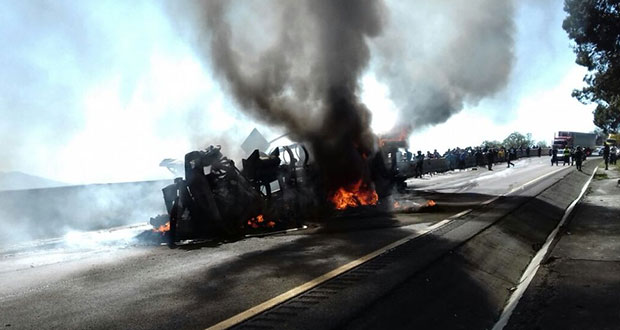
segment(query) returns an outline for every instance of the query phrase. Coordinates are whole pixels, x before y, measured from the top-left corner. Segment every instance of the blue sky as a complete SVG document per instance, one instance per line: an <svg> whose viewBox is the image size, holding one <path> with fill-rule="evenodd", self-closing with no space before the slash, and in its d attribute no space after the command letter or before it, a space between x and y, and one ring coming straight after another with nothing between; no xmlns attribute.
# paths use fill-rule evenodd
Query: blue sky
<svg viewBox="0 0 620 330"><path fill-rule="evenodd" d="M238 146L255 126L269 138L280 135L284 130L279 127L269 127L240 111L214 78L208 65L196 52L169 16L169 7L155 1L109 2L84 1L0 1L0 62L3 72L0 76L0 171L17 170L71 183L132 181L170 177L166 170L157 166L160 160L167 157L181 158L186 152L212 144L222 144L224 153L236 158L243 156ZM505 87L476 103L464 103L464 109L440 125L417 128L410 139L411 149L432 150L479 144L483 140L502 139L513 131L532 133L536 140L551 140L555 130L592 131L592 106L583 106L570 96L572 89L581 85L585 71L574 64L574 56L561 25L564 15L561 1L530 1L518 2L516 9L515 62ZM391 88L371 66L361 79L363 92L361 97L374 114L373 128L378 132L387 130L397 118L398 108L392 100Z"/></svg>

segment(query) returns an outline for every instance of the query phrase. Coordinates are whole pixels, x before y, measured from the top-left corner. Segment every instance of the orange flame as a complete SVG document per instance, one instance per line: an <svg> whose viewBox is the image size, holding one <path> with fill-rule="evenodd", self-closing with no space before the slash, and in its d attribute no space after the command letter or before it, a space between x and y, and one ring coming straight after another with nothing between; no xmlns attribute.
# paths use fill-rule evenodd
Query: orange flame
<svg viewBox="0 0 620 330"><path fill-rule="evenodd" d="M340 187L336 192L332 193L330 198L336 209L343 210L349 207L357 207L363 205L375 205L378 201L378 196L375 190L371 188L366 184L363 184L361 179L348 188Z"/></svg>
<svg viewBox="0 0 620 330"><path fill-rule="evenodd" d="M401 126L393 129L392 132L388 133L379 137L379 146L382 147L387 143L385 142L402 142L407 140L409 133L409 127L405 126Z"/></svg>
<svg viewBox="0 0 620 330"><path fill-rule="evenodd" d="M395 201L393 205L394 209L399 209L401 205L400 204L398 201Z"/></svg>
<svg viewBox="0 0 620 330"><path fill-rule="evenodd" d="M170 222L167 222L167 223L158 227L153 229L154 232L159 232L163 233L166 232L170 230Z"/></svg>
<svg viewBox="0 0 620 330"><path fill-rule="evenodd" d="M426 204L427 204L427 206L431 207L436 205L436 202L432 200L428 200Z"/></svg>
<svg viewBox="0 0 620 330"><path fill-rule="evenodd" d="M261 213L255 217L250 218L247 222L248 226L249 226L255 229L261 227L266 227L271 228L275 227L276 223L273 221L265 221L264 217Z"/></svg>

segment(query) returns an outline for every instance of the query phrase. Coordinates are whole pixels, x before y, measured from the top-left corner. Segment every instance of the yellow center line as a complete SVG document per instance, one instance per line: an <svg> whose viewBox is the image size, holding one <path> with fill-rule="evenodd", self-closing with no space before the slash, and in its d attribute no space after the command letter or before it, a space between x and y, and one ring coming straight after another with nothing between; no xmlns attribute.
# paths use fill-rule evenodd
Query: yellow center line
<svg viewBox="0 0 620 330"><path fill-rule="evenodd" d="M279 304L321 284L370 260L417 237L427 233L448 223L457 218L469 213L473 209L468 209L451 216L429 227L425 230L408 236L383 247L360 258L350 262L318 277L264 302L234 316L218 323L205 330L216 330L229 328L269 309ZM513 193L518 190L523 189L524 187L562 170L566 168L562 168L543 175L527 182L519 187L512 190L506 194L500 195L482 203L484 205L488 204L496 200L501 196L505 196Z"/></svg>
<svg viewBox="0 0 620 330"><path fill-rule="evenodd" d="M411 235L385 246L360 258L350 262L303 284L260 304L208 328L206 330L226 329L235 325L251 317L261 313L287 300L315 287L320 284L354 268L388 251L413 239L444 225L452 220L470 212L472 209L468 209L441 221L429 227L425 230Z"/></svg>

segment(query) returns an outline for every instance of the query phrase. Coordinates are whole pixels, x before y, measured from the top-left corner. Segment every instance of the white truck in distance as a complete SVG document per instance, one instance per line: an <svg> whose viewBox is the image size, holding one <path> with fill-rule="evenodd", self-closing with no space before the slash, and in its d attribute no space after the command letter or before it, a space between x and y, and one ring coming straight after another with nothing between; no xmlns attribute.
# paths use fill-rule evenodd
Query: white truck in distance
<svg viewBox="0 0 620 330"><path fill-rule="evenodd" d="M565 147L571 148L579 146L583 149L592 151L596 145L596 133L586 133L567 131L559 131L557 135L554 137L553 146L559 150L567 148ZM586 155L589 156L589 154Z"/></svg>

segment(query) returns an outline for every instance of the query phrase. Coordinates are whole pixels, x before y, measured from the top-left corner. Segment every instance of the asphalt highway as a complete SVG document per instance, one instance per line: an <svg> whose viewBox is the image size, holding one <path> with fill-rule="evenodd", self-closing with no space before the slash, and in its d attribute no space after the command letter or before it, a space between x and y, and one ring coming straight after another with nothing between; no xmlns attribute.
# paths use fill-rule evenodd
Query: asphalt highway
<svg viewBox="0 0 620 330"><path fill-rule="evenodd" d="M407 181L416 198L434 199L438 204L437 209L422 213L402 214L392 217L340 219L310 223L307 229L272 236L250 238L228 243L205 242L174 248L144 244L133 238L149 226L143 224L90 232L74 232L58 238L42 241L25 242L0 249L0 328L21 329L203 329L219 323L399 240L427 232L449 217L502 195L525 196L536 194L560 179L575 168L550 166L549 157L532 158L515 161L515 167L508 168L503 164L494 167L492 171L485 169L458 171Z"/></svg>

